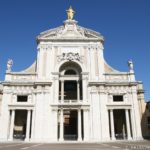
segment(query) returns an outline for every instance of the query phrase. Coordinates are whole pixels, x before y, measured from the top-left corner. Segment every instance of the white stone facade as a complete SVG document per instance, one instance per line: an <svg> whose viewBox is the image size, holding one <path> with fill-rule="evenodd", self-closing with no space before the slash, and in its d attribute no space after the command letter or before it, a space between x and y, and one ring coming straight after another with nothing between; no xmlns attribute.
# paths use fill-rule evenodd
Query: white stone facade
<svg viewBox="0 0 150 150"><path fill-rule="evenodd" d="M31 67L21 72L11 72L11 65L7 70L5 80L3 83L3 94L1 107L0 126L0 141L12 141L16 139L24 139L25 141L42 142L60 142L69 140L73 140L87 142L97 142L121 139L132 140L142 139L138 101L137 94L137 85L139 84L135 79L132 61L129 62L129 72L120 72L110 67L105 61L103 56L104 50L103 44L104 40L100 34L94 31L78 26L77 21L73 20L66 20L63 26L41 33L37 38L37 58ZM118 115L118 114L123 118L121 122ZM26 118L23 120L20 114ZM70 91L71 88L75 90Z"/></svg>

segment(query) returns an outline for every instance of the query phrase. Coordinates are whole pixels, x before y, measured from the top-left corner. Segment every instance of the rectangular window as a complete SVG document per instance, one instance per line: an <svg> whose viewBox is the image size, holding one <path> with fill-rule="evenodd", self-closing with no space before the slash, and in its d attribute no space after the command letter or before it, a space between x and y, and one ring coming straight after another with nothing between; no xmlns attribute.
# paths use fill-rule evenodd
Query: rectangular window
<svg viewBox="0 0 150 150"><path fill-rule="evenodd" d="M121 95L117 95L113 96L113 101L116 102L122 102L123 100L123 96Z"/></svg>
<svg viewBox="0 0 150 150"><path fill-rule="evenodd" d="M26 96L17 96L17 102L27 102L28 97Z"/></svg>

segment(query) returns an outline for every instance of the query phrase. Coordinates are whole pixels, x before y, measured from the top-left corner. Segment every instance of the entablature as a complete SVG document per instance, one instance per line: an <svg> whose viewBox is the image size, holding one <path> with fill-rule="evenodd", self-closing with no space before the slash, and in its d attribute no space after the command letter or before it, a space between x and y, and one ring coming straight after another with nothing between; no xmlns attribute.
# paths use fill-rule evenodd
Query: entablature
<svg viewBox="0 0 150 150"><path fill-rule="evenodd" d="M120 86L122 85L125 86L134 86L138 85L138 82L134 81L136 82L128 82L130 81L126 82L113 82L109 81L111 82L107 82L93 81L89 81L88 84L90 86L95 86L93 85L98 86L102 86L100 85L107 86L118 86L116 85Z"/></svg>
<svg viewBox="0 0 150 150"><path fill-rule="evenodd" d="M44 81L30 82L21 82L15 81L17 82L13 81L15 82L7 81L5 81L1 83L5 86L39 86L37 85L45 86L53 84L52 83L52 81Z"/></svg>
<svg viewBox="0 0 150 150"><path fill-rule="evenodd" d="M118 105L120 104L116 105L113 104L112 106L112 104L108 104L106 105L108 110L112 109L110 110L121 109L132 109L132 105L131 104L121 105L123 104Z"/></svg>
<svg viewBox="0 0 150 150"><path fill-rule="evenodd" d="M52 110L58 110L63 109L64 110L66 109L69 110L67 109L72 110L82 109L85 110L90 110L90 105L57 105L53 104L55 105L50 105L52 108Z"/></svg>
<svg viewBox="0 0 150 150"><path fill-rule="evenodd" d="M79 106L77 107L82 106L90 106L90 103L84 100L62 100L64 101L58 100L59 101L55 103L51 103L51 106L66 107L70 106L68 107L72 106L70 107L74 107Z"/></svg>
<svg viewBox="0 0 150 150"><path fill-rule="evenodd" d="M34 108L34 104L28 104L30 103L26 104L28 103L24 104L26 103L19 104L21 103L12 103L8 104L8 109L11 110L17 110L15 109L21 110L19 109L24 110L30 110Z"/></svg>
<svg viewBox="0 0 150 150"><path fill-rule="evenodd" d="M133 93L137 93L137 84L135 83L130 84L130 83L117 84L111 83L113 84L108 83L110 84L103 82L93 82L95 83L91 82L93 83L88 85L90 92L91 93L96 93L94 94L98 93L97 94L101 93L109 95L124 95L128 93L129 94Z"/></svg>

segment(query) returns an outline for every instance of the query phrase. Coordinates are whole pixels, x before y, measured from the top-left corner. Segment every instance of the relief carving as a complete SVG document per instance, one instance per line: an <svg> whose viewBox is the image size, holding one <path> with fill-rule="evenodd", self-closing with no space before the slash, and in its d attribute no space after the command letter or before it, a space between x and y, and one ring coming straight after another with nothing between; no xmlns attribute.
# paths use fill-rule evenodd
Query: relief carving
<svg viewBox="0 0 150 150"><path fill-rule="evenodd" d="M71 61L75 60L80 61L81 61L81 56L80 58L79 53L74 53L71 52L67 53L62 53L62 55L58 56L57 55L58 61L58 62L66 60Z"/></svg>

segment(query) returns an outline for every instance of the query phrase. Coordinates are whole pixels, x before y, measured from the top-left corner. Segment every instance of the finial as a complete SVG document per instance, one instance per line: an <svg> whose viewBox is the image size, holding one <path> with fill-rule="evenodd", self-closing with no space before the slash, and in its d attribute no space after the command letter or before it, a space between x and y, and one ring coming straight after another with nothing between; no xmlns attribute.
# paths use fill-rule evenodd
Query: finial
<svg viewBox="0 0 150 150"><path fill-rule="evenodd" d="M68 20L73 20L75 11L71 8L73 7L71 5L67 11Z"/></svg>

